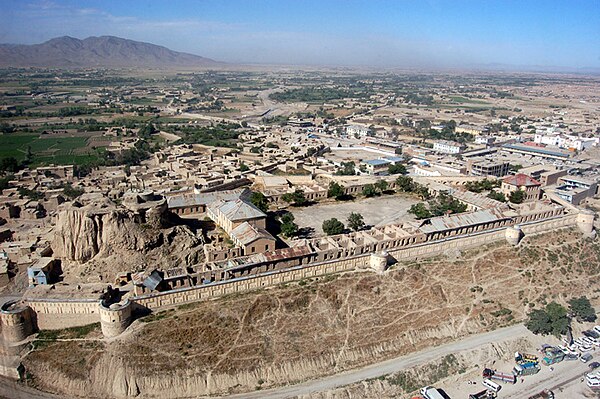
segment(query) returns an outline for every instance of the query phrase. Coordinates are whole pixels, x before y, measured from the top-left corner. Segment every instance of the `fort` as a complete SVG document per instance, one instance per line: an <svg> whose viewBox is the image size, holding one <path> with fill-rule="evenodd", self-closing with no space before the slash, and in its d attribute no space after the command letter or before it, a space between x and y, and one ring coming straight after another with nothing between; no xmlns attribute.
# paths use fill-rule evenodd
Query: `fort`
<svg viewBox="0 0 600 399"><path fill-rule="evenodd" d="M521 206L517 209L502 207L428 219L424 222L388 225L350 234L296 241L292 247L219 262L210 262L194 274L165 280L166 288L163 292L142 290L119 301L100 298L25 298L20 301L6 303L0 311L0 323L5 344L14 346L25 340L33 332L44 329L57 329L99 322L104 336L108 338L118 337L137 316L179 305L213 298L218 296L249 291L305 279L319 279L328 274L361 270L371 270L382 274L390 264L441 255L449 251L462 250L504 240L516 246L523 236L577 226L586 237L593 235L594 214L583 211L576 213L559 205L537 202Z"/></svg>

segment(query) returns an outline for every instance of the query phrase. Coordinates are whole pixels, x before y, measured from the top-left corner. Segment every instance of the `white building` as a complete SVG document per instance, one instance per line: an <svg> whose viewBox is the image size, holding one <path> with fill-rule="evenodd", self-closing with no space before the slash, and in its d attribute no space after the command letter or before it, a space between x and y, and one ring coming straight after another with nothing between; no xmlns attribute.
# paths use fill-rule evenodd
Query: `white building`
<svg viewBox="0 0 600 399"><path fill-rule="evenodd" d="M598 137L590 138L585 138L573 135L568 135L557 133L536 133L534 136L534 142L538 144L542 144L581 151L594 146L598 145L599 139Z"/></svg>
<svg viewBox="0 0 600 399"><path fill-rule="evenodd" d="M465 146L459 143L443 140L435 142L433 146L433 150L438 152L450 154L459 154L464 150Z"/></svg>
<svg viewBox="0 0 600 399"><path fill-rule="evenodd" d="M350 125L346 127L346 134L350 135L367 136L371 133L371 129L369 127L361 125Z"/></svg>

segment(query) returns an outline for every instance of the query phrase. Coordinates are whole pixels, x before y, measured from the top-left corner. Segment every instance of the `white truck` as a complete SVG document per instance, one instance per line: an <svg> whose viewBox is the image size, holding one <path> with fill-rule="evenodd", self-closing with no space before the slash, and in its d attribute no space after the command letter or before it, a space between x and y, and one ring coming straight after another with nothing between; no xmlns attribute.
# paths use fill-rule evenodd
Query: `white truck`
<svg viewBox="0 0 600 399"><path fill-rule="evenodd" d="M447 399L447 397L446 397L439 392L439 390L433 387L429 386L425 387L420 390L420 394L426 399Z"/></svg>

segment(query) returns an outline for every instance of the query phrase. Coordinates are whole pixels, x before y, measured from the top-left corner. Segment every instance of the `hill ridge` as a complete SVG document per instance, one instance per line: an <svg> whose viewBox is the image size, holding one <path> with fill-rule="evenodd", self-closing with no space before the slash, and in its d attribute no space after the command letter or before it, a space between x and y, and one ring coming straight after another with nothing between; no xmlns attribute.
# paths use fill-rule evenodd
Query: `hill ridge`
<svg viewBox="0 0 600 399"><path fill-rule="evenodd" d="M131 40L109 35L103 36L92 36L82 39L69 36L56 37L39 44L26 45L14 44L0 44L0 66L5 67L195 67L216 66L223 64L211 59L192 54L172 50L166 47L145 42Z"/></svg>

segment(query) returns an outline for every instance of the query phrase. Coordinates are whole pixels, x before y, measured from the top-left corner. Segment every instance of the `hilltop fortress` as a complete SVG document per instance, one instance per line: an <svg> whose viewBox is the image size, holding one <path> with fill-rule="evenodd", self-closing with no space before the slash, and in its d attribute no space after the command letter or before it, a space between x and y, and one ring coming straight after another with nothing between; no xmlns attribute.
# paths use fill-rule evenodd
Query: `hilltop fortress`
<svg viewBox="0 0 600 399"><path fill-rule="evenodd" d="M267 247L273 238L266 230L260 211L247 201L247 192L242 189L194 195L194 210L198 218L207 217L234 235L243 225L247 235L257 234L259 238L238 237L237 245L215 256L205 257L203 262L175 267L165 270L158 269L121 274L117 279L134 287L128 291L111 289L100 291L81 288L74 292L59 286L41 287L28 291L23 300L5 303L0 310L2 337L9 353L17 353L28 341L28 336L40 329L54 329L100 322L104 336L112 339L124 332L135 318L161 309L232 293L247 291L309 278L317 279L328 274L363 269L383 273L392 264L418 258L429 257L504 240L516 246L523 236L576 226L586 236L594 236L594 213L557 204L548 200L507 205L480 195L455 189L434 179L424 179L432 193L449 190L453 196L468 206L469 211L465 213L386 225L352 233L317 238L293 240L288 248ZM108 241L101 231L124 223L128 230L140 225L165 223L169 213L181 213L182 201L149 193L128 194L123 204L128 212L121 214L108 212L100 219L97 214L79 214L82 224L93 223L94 241L90 242L89 237L61 236L61 245L70 250L62 253L85 259L100 253ZM140 237L133 242L140 249L150 244ZM126 236L119 238L121 245L133 245ZM230 209L236 212L220 214L215 209ZM210 251L216 247L206 244ZM95 223L84 220L91 217ZM345 190L355 190L351 185ZM257 250L257 242L263 245ZM77 212L70 208L66 212Z"/></svg>

